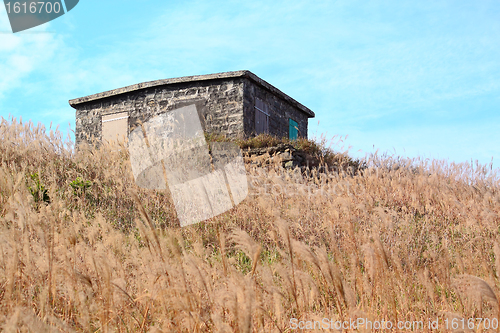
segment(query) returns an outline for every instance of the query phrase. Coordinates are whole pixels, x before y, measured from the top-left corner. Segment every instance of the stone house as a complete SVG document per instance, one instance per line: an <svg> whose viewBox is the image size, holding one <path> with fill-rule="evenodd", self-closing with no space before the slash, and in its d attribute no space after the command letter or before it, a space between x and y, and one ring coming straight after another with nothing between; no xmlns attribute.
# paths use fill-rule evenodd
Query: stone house
<svg viewBox="0 0 500 333"><path fill-rule="evenodd" d="M294 139L298 137L307 137L308 119L314 117L314 112L249 71L235 71L215 74L184 77L146 82L70 100L69 104L76 109L76 126L75 137L76 145L84 141L97 140L97 142L119 138L126 138L140 123L160 114L185 106L195 104L204 131L210 133L219 133L231 137L248 137L262 133L268 133L276 136Z"/></svg>

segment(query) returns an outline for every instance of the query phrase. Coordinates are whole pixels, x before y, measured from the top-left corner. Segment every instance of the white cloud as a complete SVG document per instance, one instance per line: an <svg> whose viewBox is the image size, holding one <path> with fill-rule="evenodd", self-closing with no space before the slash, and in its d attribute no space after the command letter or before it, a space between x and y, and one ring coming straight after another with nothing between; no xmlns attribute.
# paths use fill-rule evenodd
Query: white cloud
<svg viewBox="0 0 500 333"><path fill-rule="evenodd" d="M19 46L21 41L20 40L16 35L8 33L9 32L3 32L4 28L2 24L0 24L0 33L1 37L0 50L0 54L5 52L9 52L14 50L15 48Z"/></svg>
<svg viewBox="0 0 500 333"><path fill-rule="evenodd" d="M6 12L0 11L0 37L2 41L0 48L0 73L3 73L0 77L0 98L8 92L19 87L23 84L22 80L30 75L32 72L49 64L53 54L60 45L60 41L56 39L55 35L45 32L46 27L43 26L36 28L29 32L13 34L9 32L10 28Z"/></svg>

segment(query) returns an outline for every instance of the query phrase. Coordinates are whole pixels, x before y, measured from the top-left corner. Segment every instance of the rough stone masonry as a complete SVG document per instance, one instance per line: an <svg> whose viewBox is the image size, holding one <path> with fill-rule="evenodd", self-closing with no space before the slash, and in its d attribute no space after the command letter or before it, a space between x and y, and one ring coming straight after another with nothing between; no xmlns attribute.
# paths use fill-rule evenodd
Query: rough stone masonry
<svg viewBox="0 0 500 333"><path fill-rule="evenodd" d="M76 109L76 125L75 138L77 146L84 141L89 142L93 140L98 143L105 139L125 137L141 123L155 116L186 105L195 104L204 132L222 134L230 138L247 137L262 133L266 133L281 137L307 137L308 119L314 117L314 112L249 71L235 71L215 74L183 77L147 82L70 100L70 105Z"/></svg>

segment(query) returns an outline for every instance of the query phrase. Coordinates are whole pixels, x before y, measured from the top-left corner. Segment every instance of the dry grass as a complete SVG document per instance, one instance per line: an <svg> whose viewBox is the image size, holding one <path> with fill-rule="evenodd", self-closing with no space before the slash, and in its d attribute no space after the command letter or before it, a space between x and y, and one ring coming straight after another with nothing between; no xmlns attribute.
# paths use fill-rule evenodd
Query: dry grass
<svg viewBox="0 0 500 333"><path fill-rule="evenodd" d="M25 123L1 121L0 127L0 327L6 332L72 332L290 332L290 319L307 320L368 318L372 320L423 320L440 317L440 330L445 332L442 320L461 317L498 318L498 296L500 291L499 224L500 199L498 176L487 167L372 156L366 163L369 167L355 176L336 173L312 173L311 177L277 167L266 171L248 166L251 194L239 206L209 221L180 229L168 193L142 190L134 186L125 146L109 146L72 153L70 141L64 143L59 133L45 135L44 129Z"/></svg>

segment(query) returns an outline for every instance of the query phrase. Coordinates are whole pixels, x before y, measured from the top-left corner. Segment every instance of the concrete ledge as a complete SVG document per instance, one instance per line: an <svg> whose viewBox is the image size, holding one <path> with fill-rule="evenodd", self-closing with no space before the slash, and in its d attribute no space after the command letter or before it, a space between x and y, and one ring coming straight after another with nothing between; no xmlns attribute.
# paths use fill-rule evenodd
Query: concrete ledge
<svg viewBox="0 0 500 333"><path fill-rule="evenodd" d="M69 100L69 105L76 109L78 105L110 97L144 89L155 87L189 82L202 81L244 77L256 83L262 87L279 96L308 115L309 119L315 116L314 112L267 82L263 80L248 70L242 70L240 71L236 71L194 76L189 76L151 81L132 85L95 94L79 98Z"/></svg>

